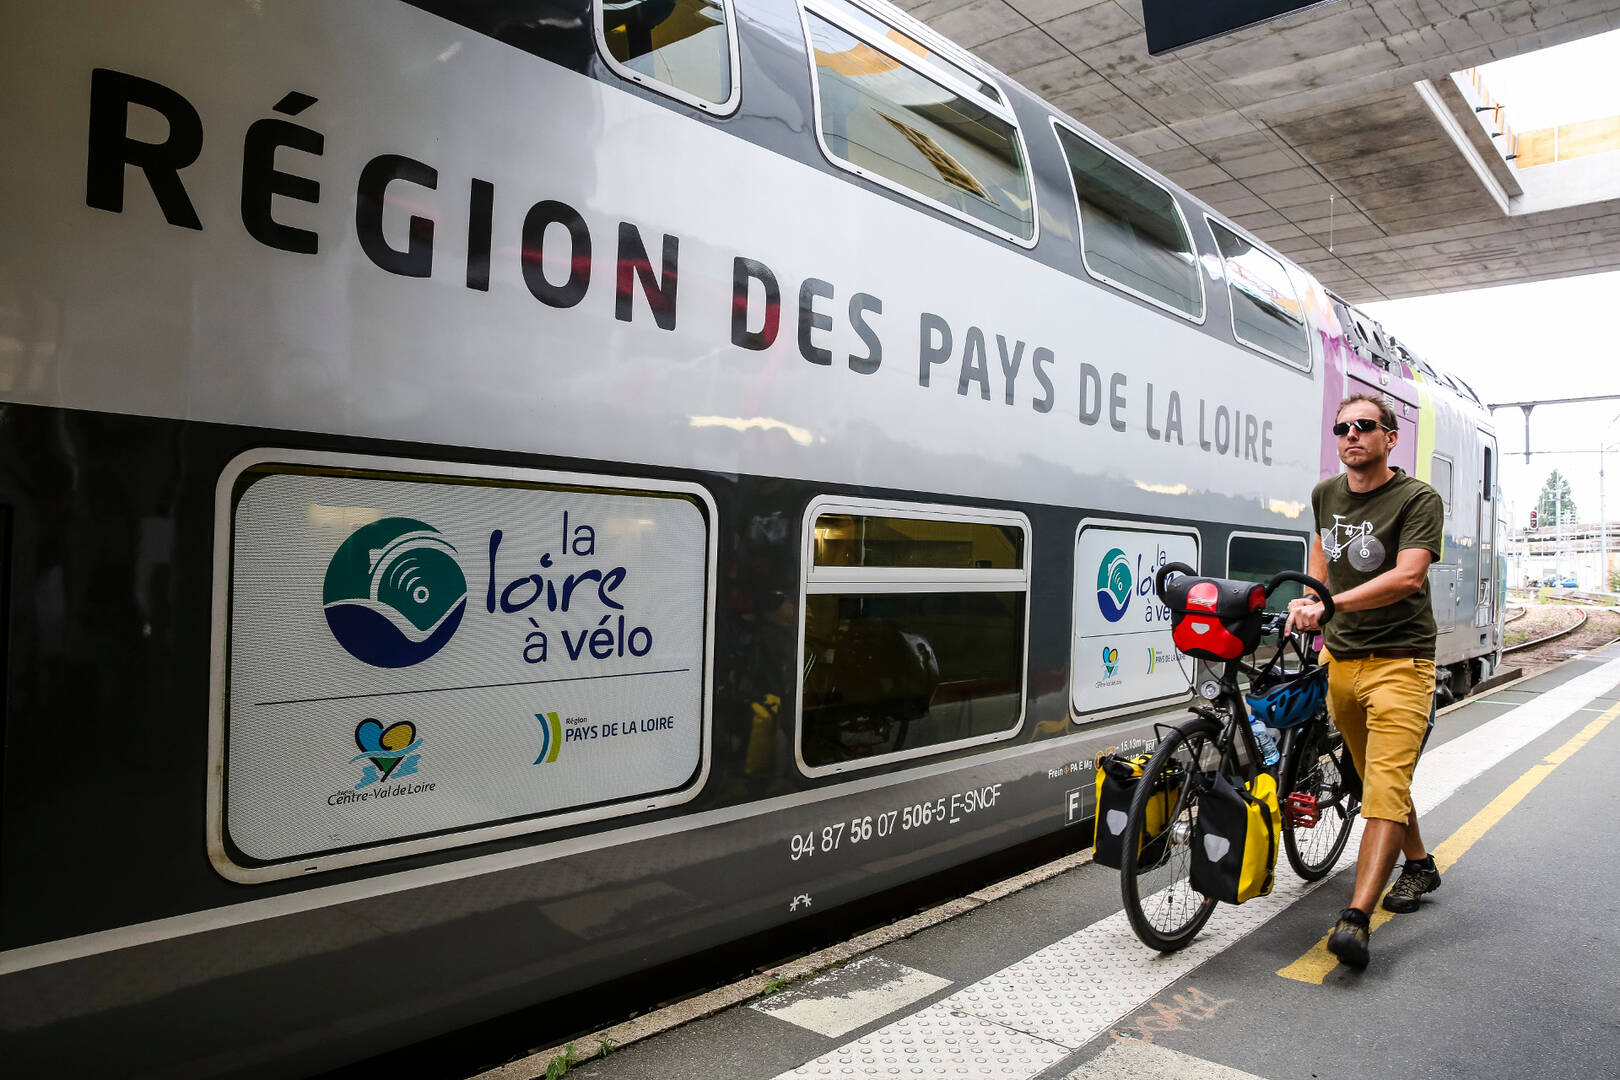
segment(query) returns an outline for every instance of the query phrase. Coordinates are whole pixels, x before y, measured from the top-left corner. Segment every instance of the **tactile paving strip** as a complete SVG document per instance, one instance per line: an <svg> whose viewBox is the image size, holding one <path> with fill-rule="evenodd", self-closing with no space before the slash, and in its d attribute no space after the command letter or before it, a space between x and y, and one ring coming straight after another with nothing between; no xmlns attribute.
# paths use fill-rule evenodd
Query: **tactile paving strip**
<svg viewBox="0 0 1620 1080"><path fill-rule="evenodd" d="M1238 906L1221 905L1192 945L1174 954L1157 954L1136 939L1122 910L1024 958L924 1010L899 1019L779 1077L898 1077L931 1078L987 1076L1008 1080L1032 1077L1083 1045L1194 969L1240 940L1323 883L1305 883L1292 876L1283 863L1273 893ZM1532 701L1429 752L1421 759L1413 797L1420 813L1427 812L1466 783L1615 686L1620 676L1620 659L1551 690ZM1363 823L1358 818L1339 868L1354 866Z"/></svg>
<svg viewBox="0 0 1620 1080"><path fill-rule="evenodd" d="M1033 1076L1062 1060L1069 1050L977 1017L936 1004L890 1024L780 1076L784 1078L818 1078L957 1077L1011 1080Z"/></svg>

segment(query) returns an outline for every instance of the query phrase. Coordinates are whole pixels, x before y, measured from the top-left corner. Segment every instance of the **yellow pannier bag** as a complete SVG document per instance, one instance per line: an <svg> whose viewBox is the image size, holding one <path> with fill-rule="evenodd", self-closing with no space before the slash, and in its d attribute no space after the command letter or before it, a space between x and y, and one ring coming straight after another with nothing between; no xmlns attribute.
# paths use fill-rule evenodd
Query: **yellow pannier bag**
<svg viewBox="0 0 1620 1080"><path fill-rule="evenodd" d="M1199 797L1197 818L1193 832L1190 880L1194 890L1221 902L1238 903L1272 891L1277 850L1280 837L1280 818L1276 780L1271 774L1262 772L1245 787L1237 787L1226 777L1217 774L1209 790Z"/></svg>
<svg viewBox="0 0 1620 1080"><path fill-rule="evenodd" d="M1119 870L1123 864L1125 826L1129 808L1150 757L1143 753L1129 758L1107 753L1098 759L1096 765L1096 812L1093 862ZM1170 800L1175 794L1181 778L1180 769L1172 775L1160 778L1160 790L1150 798L1147 808L1146 829L1138 860L1139 867L1150 868L1162 862L1167 849L1166 821L1170 811Z"/></svg>

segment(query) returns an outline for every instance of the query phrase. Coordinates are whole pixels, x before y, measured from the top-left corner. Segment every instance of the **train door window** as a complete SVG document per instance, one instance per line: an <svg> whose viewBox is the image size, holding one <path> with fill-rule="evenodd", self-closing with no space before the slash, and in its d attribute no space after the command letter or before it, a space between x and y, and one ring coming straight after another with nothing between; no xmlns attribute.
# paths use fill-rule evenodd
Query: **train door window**
<svg viewBox="0 0 1620 1080"><path fill-rule="evenodd" d="M1054 121L1054 129L1067 160L1078 207L1083 262L1093 276L1156 305L1201 323L1204 317L1203 285L1186 221L1170 192L1152 179Z"/></svg>
<svg viewBox="0 0 1620 1080"><path fill-rule="evenodd" d="M1282 570L1307 570L1308 546L1303 538L1270 534L1235 532L1229 535L1227 553L1227 576L1232 579L1265 583ZM1303 596L1303 586L1295 582L1288 582L1281 585L1268 596L1266 608L1272 611L1285 611L1290 600ZM1277 637L1268 634L1255 656L1256 664L1270 660L1277 647Z"/></svg>
<svg viewBox="0 0 1620 1080"><path fill-rule="evenodd" d="M818 140L832 163L908 196L919 196L957 216L1025 246L1034 244L1036 217L1025 152L1014 114L995 87L943 51L949 46L930 37L927 43L849 0L804 0L804 29L810 46Z"/></svg>
<svg viewBox="0 0 1620 1080"><path fill-rule="evenodd" d="M1269 534L1234 532L1229 536L1227 554L1227 576L1237 580L1267 582L1278 573L1285 570L1306 571L1308 549L1306 541L1298 537ZM1271 610L1285 610L1289 601L1303 595L1303 589L1298 583L1288 582L1280 586L1268 598L1267 607Z"/></svg>
<svg viewBox="0 0 1620 1080"><path fill-rule="evenodd" d="M1218 222L1206 218L1223 259L1233 322L1234 334L1239 341L1267 355L1308 370L1311 362L1310 343L1301 303L1282 263L1249 240Z"/></svg>
<svg viewBox="0 0 1620 1080"><path fill-rule="evenodd" d="M1437 453L1432 458L1430 483L1442 497L1444 516L1451 517L1452 511L1453 462Z"/></svg>
<svg viewBox="0 0 1620 1080"><path fill-rule="evenodd" d="M730 0L595 0L595 26L599 47L608 64L619 76L706 111L720 115L732 113L739 102L738 45Z"/></svg>
<svg viewBox="0 0 1620 1080"><path fill-rule="evenodd" d="M801 621L801 674L797 746L800 768L808 775L825 775L1011 738L1019 729L1024 714L1028 618L1028 521L1017 513L826 499L813 502L806 515L804 602Z"/></svg>
<svg viewBox="0 0 1620 1080"><path fill-rule="evenodd" d="M1482 485L1482 498L1488 502L1493 498L1493 485L1494 481L1492 465L1492 450L1488 445L1483 452Z"/></svg>

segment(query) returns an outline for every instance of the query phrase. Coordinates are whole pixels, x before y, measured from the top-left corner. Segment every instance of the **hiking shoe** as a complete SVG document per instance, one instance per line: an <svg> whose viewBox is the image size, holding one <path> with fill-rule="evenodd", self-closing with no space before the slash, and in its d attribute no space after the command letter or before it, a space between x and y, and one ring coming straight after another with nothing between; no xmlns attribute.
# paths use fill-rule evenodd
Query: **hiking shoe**
<svg viewBox="0 0 1620 1080"><path fill-rule="evenodd" d="M1342 911L1328 938L1327 948L1345 964L1358 968L1365 968L1369 961L1369 920L1366 914L1354 908L1347 908Z"/></svg>
<svg viewBox="0 0 1620 1080"><path fill-rule="evenodd" d="M1396 913L1411 913L1419 908L1421 895L1437 890L1441 883L1441 877L1430 858L1421 863L1409 860L1404 863L1400 876L1387 892L1382 901L1384 909Z"/></svg>

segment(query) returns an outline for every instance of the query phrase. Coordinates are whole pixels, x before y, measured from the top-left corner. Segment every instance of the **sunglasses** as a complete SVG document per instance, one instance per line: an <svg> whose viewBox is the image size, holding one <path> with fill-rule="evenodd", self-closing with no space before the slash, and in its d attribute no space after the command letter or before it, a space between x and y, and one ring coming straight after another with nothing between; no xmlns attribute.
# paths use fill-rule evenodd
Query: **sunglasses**
<svg viewBox="0 0 1620 1080"><path fill-rule="evenodd" d="M1365 434L1381 428L1390 433L1397 429L1382 425L1379 421L1369 418L1359 418L1353 421L1347 422L1340 421L1334 424L1331 430L1335 436L1345 437L1353 426L1359 432Z"/></svg>

